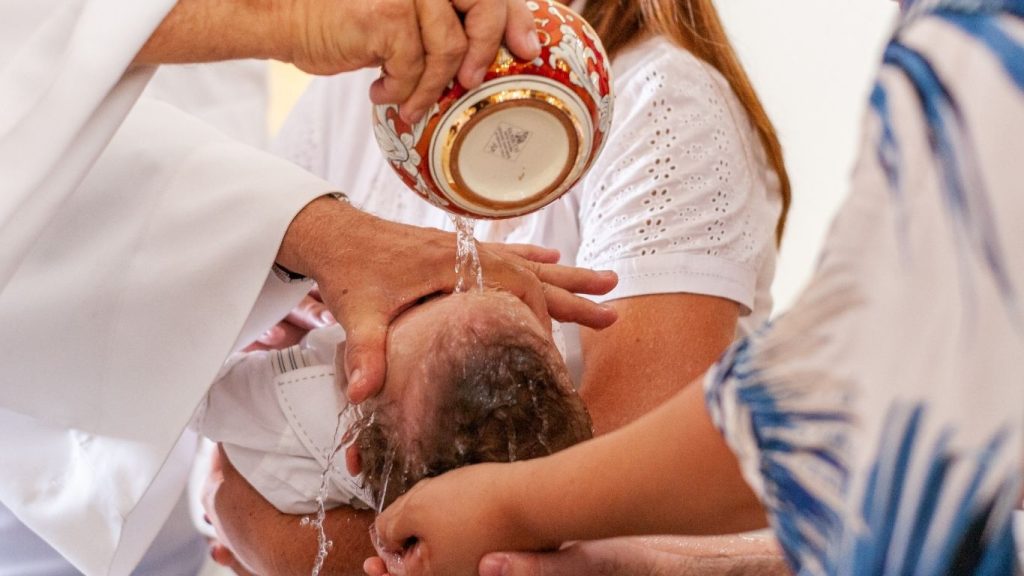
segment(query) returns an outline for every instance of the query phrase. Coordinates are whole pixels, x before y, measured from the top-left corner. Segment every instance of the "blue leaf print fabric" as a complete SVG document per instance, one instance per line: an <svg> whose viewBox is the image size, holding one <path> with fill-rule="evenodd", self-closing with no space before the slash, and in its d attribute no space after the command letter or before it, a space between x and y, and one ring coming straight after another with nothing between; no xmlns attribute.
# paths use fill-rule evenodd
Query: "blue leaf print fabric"
<svg viewBox="0 0 1024 576"><path fill-rule="evenodd" d="M733 346L704 378L705 398L712 418L739 459L744 474L768 510L771 524L795 573L810 575L1020 575L1018 556L1024 545L1014 539L1013 524L1024 494L1024 320L1020 299L1024 276L1024 0L919 0L904 3L905 13L886 49L869 102L862 144L851 193L832 226L815 276L790 312Z"/></svg>

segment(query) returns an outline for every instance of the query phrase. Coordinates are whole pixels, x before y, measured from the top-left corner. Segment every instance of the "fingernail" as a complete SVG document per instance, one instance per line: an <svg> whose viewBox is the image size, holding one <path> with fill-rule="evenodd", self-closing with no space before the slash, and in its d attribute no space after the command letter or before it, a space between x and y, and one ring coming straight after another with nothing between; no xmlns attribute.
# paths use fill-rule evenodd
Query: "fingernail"
<svg viewBox="0 0 1024 576"><path fill-rule="evenodd" d="M473 73L473 82L474 86L472 87L478 86L482 83L485 77L487 71L484 67L479 70Z"/></svg>
<svg viewBox="0 0 1024 576"><path fill-rule="evenodd" d="M349 398L354 401L358 399L351 395L353 391L358 391L359 386L362 376L361 370L357 368L351 372L348 379L347 390L349 394Z"/></svg>
<svg viewBox="0 0 1024 576"><path fill-rule="evenodd" d="M529 43L531 48L535 53L539 53L541 49L541 46L538 34L535 32L529 33Z"/></svg>
<svg viewBox="0 0 1024 576"><path fill-rule="evenodd" d="M227 563L220 552L220 545L211 545L209 549L210 558L217 564L226 567Z"/></svg>
<svg viewBox="0 0 1024 576"><path fill-rule="evenodd" d="M320 315L320 319L325 326L332 325L336 323L336 319L333 314L329 311L325 311Z"/></svg>
<svg viewBox="0 0 1024 576"><path fill-rule="evenodd" d="M260 339L265 342L272 342L277 340L283 337L283 329L279 326L275 325L263 333Z"/></svg>
<svg viewBox="0 0 1024 576"><path fill-rule="evenodd" d="M510 560L507 555L500 555L492 554L485 557L481 562L479 568L479 576L510 576L511 572Z"/></svg>
<svg viewBox="0 0 1024 576"><path fill-rule="evenodd" d="M407 124L412 125L418 122L423 116L423 111L417 110L413 110L405 109L400 111L400 116Z"/></svg>

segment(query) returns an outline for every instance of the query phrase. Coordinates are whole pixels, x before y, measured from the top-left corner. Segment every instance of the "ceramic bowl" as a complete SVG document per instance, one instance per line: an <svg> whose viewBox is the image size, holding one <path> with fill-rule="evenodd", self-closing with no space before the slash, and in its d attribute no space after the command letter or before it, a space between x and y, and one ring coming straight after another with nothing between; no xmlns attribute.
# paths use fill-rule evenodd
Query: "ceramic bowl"
<svg viewBox="0 0 1024 576"><path fill-rule="evenodd" d="M562 4L549 0L532 0L527 3L534 15L542 47L540 56L532 61L520 60L502 47L480 86L469 91L454 81L422 120L410 126L399 118L397 105L375 105L373 117L375 137L390 164L407 185L426 200L454 214L476 218L499 219L525 214L543 207L569 190L584 174L602 149L611 122L613 105L609 60L594 30L583 18Z"/></svg>

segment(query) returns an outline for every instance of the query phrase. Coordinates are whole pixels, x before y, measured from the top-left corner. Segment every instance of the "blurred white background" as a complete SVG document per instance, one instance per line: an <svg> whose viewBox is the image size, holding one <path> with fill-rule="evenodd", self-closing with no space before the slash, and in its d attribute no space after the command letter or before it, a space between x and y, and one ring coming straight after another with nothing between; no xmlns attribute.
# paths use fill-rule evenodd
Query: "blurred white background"
<svg viewBox="0 0 1024 576"><path fill-rule="evenodd" d="M789 306L809 277L828 225L846 193L869 88L884 42L896 19L896 3L884 0L719 0L715 1L740 56L780 134L795 195L773 288L778 313Z"/></svg>

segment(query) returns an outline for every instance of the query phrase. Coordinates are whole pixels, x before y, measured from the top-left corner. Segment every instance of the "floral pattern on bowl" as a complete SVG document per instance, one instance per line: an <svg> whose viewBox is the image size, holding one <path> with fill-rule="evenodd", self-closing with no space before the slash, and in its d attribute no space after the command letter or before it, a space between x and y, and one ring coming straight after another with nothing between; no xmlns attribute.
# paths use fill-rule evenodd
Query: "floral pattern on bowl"
<svg viewBox="0 0 1024 576"><path fill-rule="evenodd" d="M502 47L479 87L469 91L454 81L422 120L410 126L399 117L397 105L377 105L373 113L374 134L384 156L405 184L426 200L450 213L478 218L509 218L537 210L561 196L580 179L601 151L612 119L613 107L609 60L595 32L581 16L554 0L530 0L527 4L533 12L542 48L539 58L529 61L518 59Z"/></svg>

